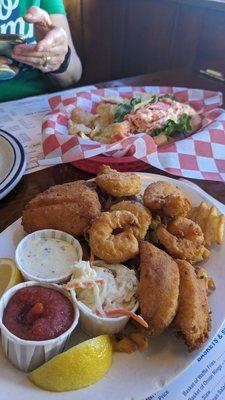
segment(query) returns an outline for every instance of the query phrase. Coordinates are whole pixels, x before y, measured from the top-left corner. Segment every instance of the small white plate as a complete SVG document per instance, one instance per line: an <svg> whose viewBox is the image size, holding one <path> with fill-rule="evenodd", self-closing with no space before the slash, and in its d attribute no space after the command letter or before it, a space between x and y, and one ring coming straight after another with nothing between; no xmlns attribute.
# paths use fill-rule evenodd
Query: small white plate
<svg viewBox="0 0 225 400"><path fill-rule="evenodd" d="M20 142L14 137L10 134L0 129L0 199L4 198L17 184L23 176L25 170L26 164L25 154L24 149Z"/></svg>

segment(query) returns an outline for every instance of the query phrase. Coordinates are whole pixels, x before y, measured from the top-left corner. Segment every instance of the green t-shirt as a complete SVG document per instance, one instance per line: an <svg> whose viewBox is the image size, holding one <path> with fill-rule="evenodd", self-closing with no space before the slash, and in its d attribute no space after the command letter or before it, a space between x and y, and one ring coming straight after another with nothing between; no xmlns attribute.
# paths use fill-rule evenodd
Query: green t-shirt
<svg viewBox="0 0 225 400"><path fill-rule="evenodd" d="M27 43L35 41L34 34L33 24L24 23L23 16L31 6L37 6L45 10L50 14L65 14L63 0L13 0L6 2L0 1L0 34L21 34L25 36ZM44 93L47 91L44 75L37 68L22 72L12 79L4 81L0 81L0 102L36 95Z"/></svg>

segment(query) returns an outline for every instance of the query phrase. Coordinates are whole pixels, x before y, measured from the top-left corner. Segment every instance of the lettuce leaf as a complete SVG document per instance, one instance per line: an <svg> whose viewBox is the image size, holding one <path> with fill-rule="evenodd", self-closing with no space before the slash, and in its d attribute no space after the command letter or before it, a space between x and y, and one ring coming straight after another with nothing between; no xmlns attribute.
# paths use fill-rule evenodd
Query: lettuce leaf
<svg viewBox="0 0 225 400"><path fill-rule="evenodd" d="M125 116L133 111L135 105L142 102L141 97L135 97L131 99L129 103L120 103L118 107L118 109L115 114L114 122L121 122L123 121Z"/></svg>
<svg viewBox="0 0 225 400"><path fill-rule="evenodd" d="M170 119L167 122L164 127L160 129L156 129L151 132L150 135L154 137L160 134L163 134L167 136L171 136L176 133L185 133L187 134L191 132L192 131L192 127L190 123L191 118L192 117L186 114L183 114L183 115L177 123Z"/></svg>
<svg viewBox="0 0 225 400"><path fill-rule="evenodd" d="M161 95L158 97L158 101L162 101L163 99L168 98L174 101L180 102L179 101L174 95L167 93L169 94Z"/></svg>

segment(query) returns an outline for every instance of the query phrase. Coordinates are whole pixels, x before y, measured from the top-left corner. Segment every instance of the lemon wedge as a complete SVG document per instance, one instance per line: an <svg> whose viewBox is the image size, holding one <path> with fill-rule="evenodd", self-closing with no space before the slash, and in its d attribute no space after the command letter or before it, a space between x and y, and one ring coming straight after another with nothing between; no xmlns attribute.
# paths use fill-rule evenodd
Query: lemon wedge
<svg viewBox="0 0 225 400"><path fill-rule="evenodd" d="M7 258L0 258L0 297L2 296L4 292L13 286L23 281L22 275L21 274L17 267L15 262L11 259Z"/></svg>
<svg viewBox="0 0 225 400"><path fill-rule="evenodd" d="M88 340L73 347L65 352L54 357L49 361L30 373L28 376L31 381L40 388L50 391L60 392L78 389L94 384L104 376L110 367L112 362L112 343L110 337L107 335L102 335L95 338Z"/></svg>

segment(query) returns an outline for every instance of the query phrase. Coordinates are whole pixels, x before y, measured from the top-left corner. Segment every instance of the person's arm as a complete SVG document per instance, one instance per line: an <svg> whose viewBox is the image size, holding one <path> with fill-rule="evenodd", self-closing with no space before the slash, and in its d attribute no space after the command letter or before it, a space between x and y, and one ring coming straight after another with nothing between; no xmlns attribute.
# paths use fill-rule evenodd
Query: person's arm
<svg viewBox="0 0 225 400"><path fill-rule="evenodd" d="M67 69L64 73L54 74L54 71L50 74L52 82L63 87L66 86L70 86L79 81L81 77L82 70L82 66L79 58L74 47L69 26L66 16L61 14L53 14L49 16L53 25L63 28L66 33L67 37L68 45L71 50L71 57L69 65Z"/></svg>
<svg viewBox="0 0 225 400"><path fill-rule="evenodd" d="M30 65L41 70L42 72L46 73L57 86L66 87L70 86L77 82L80 79L82 70L81 63L74 47L71 36L67 20L65 15L57 14L52 14L50 18L47 12L37 7L31 7L28 11L24 18L26 22L33 23L35 28L35 35L37 40L37 44L24 44L15 46L12 56L17 60L25 64ZM68 50L68 44L71 50L71 55L70 62L66 71L62 73L55 73L60 67L64 60Z"/></svg>

